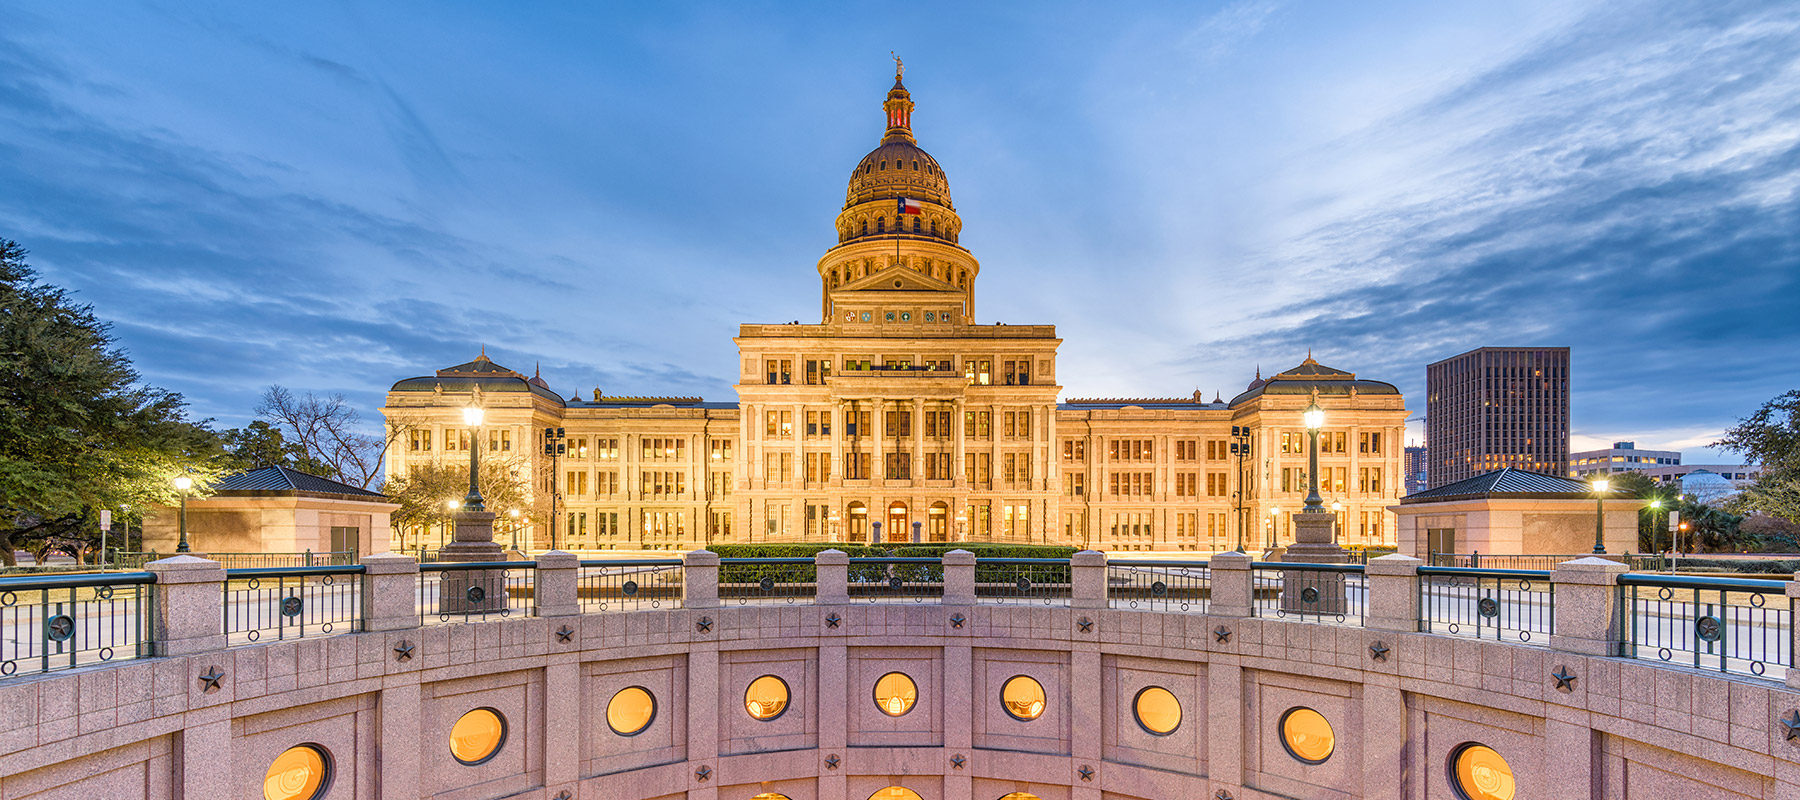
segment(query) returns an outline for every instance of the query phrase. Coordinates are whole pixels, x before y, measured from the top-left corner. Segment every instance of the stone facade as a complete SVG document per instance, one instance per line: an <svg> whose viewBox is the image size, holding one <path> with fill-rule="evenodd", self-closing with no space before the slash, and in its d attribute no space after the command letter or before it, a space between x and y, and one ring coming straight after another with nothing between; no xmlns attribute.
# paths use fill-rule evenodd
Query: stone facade
<svg viewBox="0 0 1800 800"><path fill-rule="evenodd" d="M838 240L818 261L822 316L817 324L745 324L739 330L735 403L708 403L695 398L562 397L545 383L482 359L395 384L383 409L391 425L404 427L386 461L392 476L438 460L465 458L460 408L477 401L488 410L485 457L510 458L533 488L534 547L685 549L716 542L807 541L994 541L1069 544L1109 550L1217 550L1291 542L1291 520L1305 492L1306 454L1300 412L1315 397L1328 414L1320 452L1323 490L1346 544L1392 544L1395 530L1386 507L1401 495L1404 400L1393 386L1307 360L1292 370L1254 381L1237 397L1061 400L1054 325L979 324L975 318L975 284L982 267L958 242L961 228L943 169L912 137L910 95L897 79L884 104L888 127L880 146L857 164L835 226ZM561 430L569 453L554 465L542 453L544 429ZM1230 450L1235 429L1247 430L1248 457L1241 461ZM554 535L546 528L555 493Z"/></svg>

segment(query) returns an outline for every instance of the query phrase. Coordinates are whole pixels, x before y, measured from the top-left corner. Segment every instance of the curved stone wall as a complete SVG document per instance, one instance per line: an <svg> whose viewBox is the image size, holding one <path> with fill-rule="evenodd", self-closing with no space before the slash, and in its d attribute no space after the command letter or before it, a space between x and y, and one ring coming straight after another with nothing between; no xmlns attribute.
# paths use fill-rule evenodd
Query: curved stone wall
<svg viewBox="0 0 1800 800"><path fill-rule="evenodd" d="M1491 746L1511 765L1519 798L1771 798L1800 796L1795 744L1780 721L1800 700L1779 684L1511 644L1267 619L1124 610L982 605L847 604L750 606L499 620L270 643L0 682L0 798L260 798L268 766L288 747L310 743L329 753L335 769L327 798L652 798L863 800L897 785L927 800L1019 800L1019 792L1047 800L1172 800L1176 798L1455 798L1448 759L1466 742ZM489 760L470 766L451 757L448 732L459 717L475 708L492 708L506 718L506 740ZM1317 710L1330 723L1335 749L1320 764L1300 761L1281 741L1280 719L1296 706ZM655 695L655 716L641 732L621 736L608 727L607 702L634 685ZM1133 716L1132 699L1151 686L1166 688L1181 703L1181 721L1169 735L1153 735ZM1025 722L1001 708L1000 686L1013 675L1031 676L1046 689L1042 716ZM745 709L745 688L761 675L778 675L790 690L788 708L761 722ZM897 670L914 679L918 698L909 712L893 717L875 704L875 680Z"/></svg>

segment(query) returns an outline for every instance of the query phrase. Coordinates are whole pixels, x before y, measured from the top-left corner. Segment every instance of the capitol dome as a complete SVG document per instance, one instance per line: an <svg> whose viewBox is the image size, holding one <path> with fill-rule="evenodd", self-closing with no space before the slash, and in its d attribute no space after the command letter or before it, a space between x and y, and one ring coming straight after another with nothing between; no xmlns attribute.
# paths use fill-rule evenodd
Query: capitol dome
<svg viewBox="0 0 1800 800"><path fill-rule="evenodd" d="M946 175L934 158L917 145L910 126L910 115L914 105L899 76L883 104L889 125L881 143L858 163L849 180L845 208L870 201L907 198L953 208Z"/></svg>

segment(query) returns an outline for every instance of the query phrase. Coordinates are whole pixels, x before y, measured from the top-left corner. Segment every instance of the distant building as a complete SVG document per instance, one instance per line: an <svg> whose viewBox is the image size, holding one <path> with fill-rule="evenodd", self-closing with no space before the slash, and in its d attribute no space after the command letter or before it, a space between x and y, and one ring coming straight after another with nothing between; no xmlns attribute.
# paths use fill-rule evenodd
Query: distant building
<svg viewBox="0 0 1800 800"><path fill-rule="evenodd" d="M1596 475L1625 472L1642 472L1654 467L1681 464L1681 453L1677 451L1640 450L1635 448L1635 442L1620 440L1607 449L1570 453L1570 477L1584 480Z"/></svg>
<svg viewBox="0 0 1800 800"><path fill-rule="evenodd" d="M1428 469L1428 452L1426 446L1411 445L1404 448L1403 464L1406 494L1412 494L1423 490L1427 487Z"/></svg>
<svg viewBox="0 0 1800 800"><path fill-rule="evenodd" d="M1428 365L1427 370L1427 485L1433 488L1455 483L1486 472L1509 468L1561 476L1569 473L1569 390L1570 352L1566 347L1513 348L1483 347Z"/></svg>

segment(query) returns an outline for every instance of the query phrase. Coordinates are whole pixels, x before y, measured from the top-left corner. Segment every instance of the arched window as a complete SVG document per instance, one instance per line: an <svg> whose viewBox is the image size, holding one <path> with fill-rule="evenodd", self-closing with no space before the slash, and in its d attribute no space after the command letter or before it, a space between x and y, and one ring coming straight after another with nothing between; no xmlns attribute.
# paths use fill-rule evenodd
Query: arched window
<svg viewBox="0 0 1800 800"><path fill-rule="evenodd" d="M877 219L877 225L876 232L879 234L885 232L885 216Z"/></svg>
<svg viewBox="0 0 1800 800"><path fill-rule="evenodd" d="M930 234L935 237L938 233L937 221L935 219L930 222Z"/></svg>
<svg viewBox="0 0 1800 800"><path fill-rule="evenodd" d="M861 221L861 235L868 235L868 230L867 219Z"/></svg>
<svg viewBox="0 0 1800 800"><path fill-rule="evenodd" d="M916 159L911 162L912 170L917 172L919 169L919 163Z"/></svg>
<svg viewBox="0 0 1800 800"><path fill-rule="evenodd" d="M883 159L880 163L880 168L884 170L887 169L887 161Z"/></svg>
<svg viewBox="0 0 1800 800"><path fill-rule="evenodd" d="M916 233L920 232L921 228L920 221L916 216L912 221L912 232Z"/></svg>

